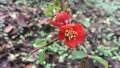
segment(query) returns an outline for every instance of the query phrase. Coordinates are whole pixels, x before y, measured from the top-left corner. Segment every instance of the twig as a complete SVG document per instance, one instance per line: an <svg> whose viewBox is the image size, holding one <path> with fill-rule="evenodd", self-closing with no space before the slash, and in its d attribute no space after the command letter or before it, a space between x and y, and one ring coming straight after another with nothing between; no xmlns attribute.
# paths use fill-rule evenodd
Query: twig
<svg viewBox="0 0 120 68"><path fill-rule="evenodd" d="M25 60L32 54L36 52L45 47L47 47L56 41L58 40L56 39L53 40L47 44L34 50L30 52L27 56Z"/></svg>
<svg viewBox="0 0 120 68"><path fill-rule="evenodd" d="M42 48L47 47L53 43L54 42L58 40L56 39L53 40L47 44L34 50L30 53L32 54L41 49Z"/></svg>

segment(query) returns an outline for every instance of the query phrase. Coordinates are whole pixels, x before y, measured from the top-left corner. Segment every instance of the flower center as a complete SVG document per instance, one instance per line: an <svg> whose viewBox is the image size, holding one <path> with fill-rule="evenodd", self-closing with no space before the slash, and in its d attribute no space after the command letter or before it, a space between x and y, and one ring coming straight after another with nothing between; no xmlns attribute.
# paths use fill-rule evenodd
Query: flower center
<svg viewBox="0 0 120 68"><path fill-rule="evenodd" d="M69 28L67 29L66 29L64 34L65 38L69 39L67 40L75 39L76 39L76 38L78 34L75 30L72 29L74 28Z"/></svg>

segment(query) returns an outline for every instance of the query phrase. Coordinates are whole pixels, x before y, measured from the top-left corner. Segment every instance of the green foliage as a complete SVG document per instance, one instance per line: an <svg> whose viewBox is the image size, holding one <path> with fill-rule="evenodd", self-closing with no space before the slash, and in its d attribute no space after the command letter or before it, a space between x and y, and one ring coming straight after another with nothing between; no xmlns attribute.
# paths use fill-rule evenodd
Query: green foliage
<svg viewBox="0 0 120 68"><path fill-rule="evenodd" d="M51 68L52 64L49 64L49 63L45 65L45 68Z"/></svg>
<svg viewBox="0 0 120 68"><path fill-rule="evenodd" d="M59 57L59 62L64 62L66 56L68 56L68 53L66 53L62 55Z"/></svg>
<svg viewBox="0 0 120 68"><path fill-rule="evenodd" d="M46 40L44 39L37 39L33 42L33 46L36 47L41 47L45 46L46 42Z"/></svg>
<svg viewBox="0 0 120 68"><path fill-rule="evenodd" d="M81 23L86 27L88 28L89 27L91 23L90 24L91 18L87 18L85 19L81 19L80 22Z"/></svg>
<svg viewBox="0 0 120 68"><path fill-rule="evenodd" d="M60 7L61 1L62 0L55 0L54 5L55 3L55 5Z"/></svg>
<svg viewBox="0 0 120 68"><path fill-rule="evenodd" d="M61 10L60 3L61 0L55 0L55 2L53 3L49 3L46 5L45 6L46 10L45 8L44 11L45 16L51 17L52 16L57 12Z"/></svg>
<svg viewBox="0 0 120 68"><path fill-rule="evenodd" d="M86 53L82 51L73 51L72 54L72 58L75 59L80 60L86 57Z"/></svg>
<svg viewBox="0 0 120 68"><path fill-rule="evenodd" d="M38 56L38 59L40 64L44 64L45 60L45 50L44 50L40 51L40 52Z"/></svg>
<svg viewBox="0 0 120 68"><path fill-rule="evenodd" d="M53 42L55 43L51 44L52 45L48 47L48 51L49 50L53 52L58 53L60 55L67 51L69 49L67 47L63 47L58 44L58 42ZM63 43L63 45L64 45L64 44Z"/></svg>
<svg viewBox="0 0 120 68"><path fill-rule="evenodd" d="M113 14L114 13L116 9L120 8L120 6L118 5L120 5L119 1L115 0L112 1L112 3L105 2L104 0L88 0L92 2L90 3L94 3L96 7L102 8L102 9L106 10L109 14Z"/></svg>
<svg viewBox="0 0 120 68"><path fill-rule="evenodd" d="M120 61L120 55L119 55L112 57L113 61L114 60Z"/></svg>
<svg viewBox="0 0 120 68"><path fill-rule="evenodd" d="M115 16L110 16L108 19L115 24L120 26L120 22L119 18L113 17Z"/></svg>
<svg viewBox="0 0 120 68"><path fill-rule="evenodd" d="M97 51L105 55L106 56L113 56L113 53L111 53L115 51L119 49L116 47L111 48L109 47L99 47L95 50L99 50Z"/></svg>
<svg viewBox="0 0 120 68"><path fill-rule="evenodd" d="M52 4L48 4L45 10L44 9L44 14L47 16L52 16L53 12L54 8L53 10L53 5Z"/></svg>
<svg viewBox="0 0 120 68"><path fill-rule="evenodd" d="M104 68L108 68L108 62L102 58L98 56L91 56L91 58L97 61L103 65L104 65Z"/></svg>
<svg viewBox="0 0 120 68"><path fill-rule="evenodd" d="M107 40L108 39L112 39L111 38L114 34L115 33L110 33L106 35Z"/></svg>
<svg viewBox="0 0 120 68"><path fill-rule="evenodd" d="M48 2L48 0L47 1L45 0L16 0L14 5L14 2L13 5L7 5L5 8L5 13L6 18L2 20L0 18L0 29L1 33L5 33L4 32L4 27L5 27L10 24L14 26L14 30L9 33L6 33L6 35L2 35L2 34L0 36L2 40L0 44L2 45L6 45L6 48L12 48L8 45L13 45L14 48L14 44L19 43L11 40L12 35L23 37L21 41L20 43L25 43L23 41L32 37L33 37L33 34L39 34L40 36L34 41L32 43L33 43L33 47L37 48L41 48L41 49L34 53L38 53L38 51L40 51L37 58L39 62L39 63L44 65L45 63L45 68L52 68L52 64L46 61L45 60L45 51L47 48L48 53L49 52L53 52L53 56L57 57L59 59L54 59L60 61L57 63L61 62L65 63L66 62L63 61L67 59L73 59L78 60L85 59L83 58L87 57L87 50L91 52L88 52L93 55L89 57L93 58L92 59L97 61L103 65L104 65L105 68L108 68L108 62L104 59L103 58L109 57L113 59L114 60L120 61L120 56L118 52L119 51L119 47L118 46L114 47L114 45L120 45L119 42L120 42L120 38L118 38L119 32L119 28L118 29L117 26L119 27L120 24L120 18L115 16L115 11L120 8L120 1L118 0L113 0L112 3L106 2L108 0L84 0L86 3L81 4L83 0L68 0L64 3L70 5L70 7L66 5L65 6L61 8L61 0L56 0ZM39 17L40 12L44 11L45 16L50 17L54 16L56 12L66 9L69 9L71 13L75 15L79 17L79 16L82 12L84 16L84 12L82 11L88 11L88 15L89 17L89 12L91 17L82 19L75 19L75 21L78 21L88 29L85 30L89 29L90 25L94 28L92 32L91 28L90 27L91 32L89 31L86 33L90 35L87 35L89 40L86 39L85 46L77 46L81 48L75 48L73 51L71 49L70 53L69 51L70 49L63 43L56 42L56 41L52 44L51 44L47 47L45 47L46 49L42 49L41 47L45 46L47 43L47 41L51 40L52 35L51 37L50 32L51 34L52 30L48 30L47 32L47 28L41 28L41 27L45 27L40 24L40 28L39 27L37 33L36 30L35 28L35 33L34 32L34 27L32 31L32 29L31 26L35 24L36 24L36 22L42 21L41 19L45 17ZM22 29L22 27L17 24L17 19L15 20L11 20L13 19L9 17L9 13L11 13L11 11L11 10L19 15L19 14L23 14L28 19L25 21L29 22L27 27L28 33L23 34L25 35L19 35L22 33L19 33L19 29ZM33 55L31 55L32 50L30 53L30 57L29 58L28 56L26 61L34 62L36 59L36 57L33 57ZM97 16L97 14L96 10L100 11L100 12L102 16L102 10L104 16L104 11L102 9L106 10L105 17ZM59 30L60 29L55 29L53 28L55 32L54 31L54 35L56 38ZM28 8L33 8L37 9L37 10L34 15L34 11L32 11ZM103 46L101 48L101 45L111 45L107 47ZM21 11L19 12L15 10L15 11L12 9L17 9ZM90 5L94 5L94 7L90 8ZM6 41L5 37L9 37L8 38ZM95 22L91 24L91 21ZM72 68L72 66L70 65L68 66ZM2 12L4 12L4 10L2 9L0 9L1 10L3 10ZM30 43L32 41L27 41ZM54 54L54 53L58 55L57 56L55 55ZM101 55L99 54L102 54L102 57L100 57ZM86 5L89 6L89 7L86 7ZM48 27L48 28L52 28L53 27ZM4 38L5 40L5 44L4 43ZM72 64L70 63L66 63L67 64ZM6 12L6 11L10 11L10 12ZM19 27L18 29L15 27ZM16 53L16 49L14 49L15 51ZM39 28L40 30L40 32L39 33ZM75 50L78 49L79 51ZM73 52L72 53L71 55L71 51ZM24 28L23 31L25 30L26 31ZM94 48L95 50L95 51L93 50ZM77 2L79 1L80 3ZM99 16L99 11L98 14ZM37 23L38 24L39 26L39 23ZM78 11L78 15L77 13ZM95 15L94 13L95 11ZM14 24L15 22L15 26ZM95 28L95 32L94 30ZM105 43L104 41L105 39Z"/></svg>

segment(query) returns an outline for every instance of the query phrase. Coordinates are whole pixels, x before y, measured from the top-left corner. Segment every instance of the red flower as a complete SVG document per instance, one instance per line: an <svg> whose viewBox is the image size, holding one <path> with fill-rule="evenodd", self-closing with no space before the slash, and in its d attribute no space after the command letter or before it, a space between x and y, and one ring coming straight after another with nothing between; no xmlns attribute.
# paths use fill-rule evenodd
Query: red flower
<svg viewBox="0 0 120 68"><path fill-rule="evenodd" d="M48 20L52 25L57 26L59 27L68 23L68 21L71 17L71 16L68 11L66 11L57 13L56 14L55 20L51 19Z"/></svg>
<svg viewBox="0 0 120 68"><path fill-rule="evenodd" d="M74 48L78 45L76 44L82 44L84 42L85 38L85 33L86 35L84 28L81 24L67 24L65 25L60 27L60 30L58 34L58 38L59 40L63 40L68 47L70 48Z"/></svg>
<svg viewBox="0 0 120 68"><path fill-rule="evenodd" d="M60 27L62 23L61 23L58 21L54 21L51 19L47 20L54 26Z"/></svg>

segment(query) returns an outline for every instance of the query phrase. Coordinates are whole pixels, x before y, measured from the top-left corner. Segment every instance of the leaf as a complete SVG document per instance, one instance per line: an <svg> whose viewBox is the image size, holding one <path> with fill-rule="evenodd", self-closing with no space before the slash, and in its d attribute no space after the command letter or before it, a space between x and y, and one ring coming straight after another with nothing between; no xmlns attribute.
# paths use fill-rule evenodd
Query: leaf
<svg viewBox="0 0 120 68"><path fill-rule="evenodd" d="M48 63L45 65L45 68L51 68L52 64Z"/></svg>
<svg viewBox="0 0 120 68"><path fill-rule="evenodd" d="M107 13L110 13L111 14L115 12L117 8L118 9L119 8L119 4L117 3L120 3L116 0L113 0L111 4L107 3L102 0L97 1L99 0L93 0L96 7L101 8L107 11Z"/></svg>
<svg viewBox="0 0 120 68"><path fill-rule="evenodd" d="M97 61L103 65L104 65L104 68L108 68L108 62L102 58L98 56L90 56L91 58Z"/></svg>
<svg viewBox="0 0 120 68"><path fill-rule="evenodd" d="M64 62L64 61L66 57L67 55L68 57L68 54L64 54L59 57L59 62Z"/></svg>
<svg viewBox="0 0 120 68"><path fill-rule="evenodd" d="M45 46L46 42L46 40L44 39L37 39L33 42L33 46L36 47L41 47Z"/></svg>
<svg viewBox="0 0 120 68"><path fill-rule="evenodd" d="M56 42L52 43L54 44L50 44L52 45L48 47L48 51L49 50L53 52L58 52L58 54L61 54L67 51L67 47L62 47Z"/></svg>
<svg viewBox="0 0 120 68"><path fill-rule="evenodd" d="M117 50L119 49L116 47L111 47L113 48L109 47L98 47L97 49L98 51L106 56L113 56L112 52L116 51Z"/></svg>
<svg viewBox="0 0 120 68"><path fill-rule="evenodd" d="M90 18L88 18L84 19L80 20L80 21L85 27L89 27L90 25Z"/></svg>
<svg viewBox="0 0 120 68"><path fill-rule="evenodd" d="M62 0L55 0L55 5L60 7L61 1Z"/></svg>
<svg viewBox="0 0 120 68"><path fill-rule="evenodd" d="M73 59L78 59L78 60L82 59L86 57L86 53L85 53L82 51L73 51L72 55Z"/></svg>
<svg viewBox="0 0 120 68"><path fill-rule="evenodd" d="M57 12L61 10L61 5L60 7L61 1L62 0L56 0L54 1L56 2L47 4L44 10L44 14L49 17L51 17Z"/></svg>
<svg viewBox="0 0 120 68"><path fill-rule="evenodd" d="M112 57L113 61L114 60L120 61L120 55L119 55Z"/></svg>
<svg viewBox="0 0 120 68"><path fill-rule="evenodd" d="M45 50L43 50L39 53L38 57L39 55L38 59L40 64L44 64L45 58Z"/></svg>
<svg viewBox="0 0 120 68"><path fill-rule="evenodd" d="M110 50L113 52L114 51L116 51L120 48L116 47L114 47Z"/></svg>
<svg viewBox="0 0 120 68"><path fill-rule="evenodd" d="M106 35L106 38L109 39L114 35L114 33L110 33Z"/></svg>
<svg viewBox="0 0 120 68"><path fill-rule="evenodd" d="M53 12L53 5L52 4L48 4L46 8L45 6L44 14L47 16L52 16Z"/></svg>
<svg viewBox="0 0 120 68"><path fill-rule="evenodd" d="M98 47L97 49L98 51L106 56L112 56L112 54L110 50L109 51L108 47Z"/></svg>

